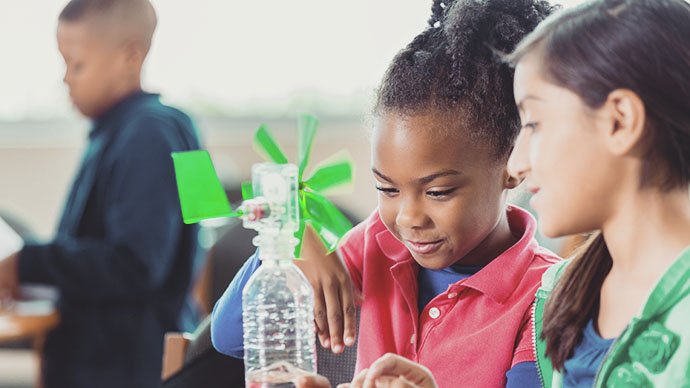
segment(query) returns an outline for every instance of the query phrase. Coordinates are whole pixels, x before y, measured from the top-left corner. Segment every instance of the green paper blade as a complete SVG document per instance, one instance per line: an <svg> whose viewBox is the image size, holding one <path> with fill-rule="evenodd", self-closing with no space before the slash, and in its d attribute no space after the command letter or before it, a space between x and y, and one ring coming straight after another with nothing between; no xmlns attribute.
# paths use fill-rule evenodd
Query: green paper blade
<svg viewBox="0 0 690 388"><path fill-rule="evenodd" d="M295 233L295 237L298 239L298 243L295 247L294 257L299 260L303 259L302 258L301 256L302 238L303 237L306 225L305 217L301 217L300 219L300 223L299 230Z"/></svg>
<svg viewBox="0 0 690 388"><path fill-rule="evenodd" d="M298 239L298 243L295 248L295 258L301 259L301 250L303 239L303 235L305 230L306 222L309 218L309 215L306 211L306 199L304 191L299 191L298 197L300 214L299 221L299 230L295 233L295 237Z"/></svg>
<svg viewBox="0 0 690 388"><path fill-rule="evenodd" d="M238 214L232 211L221 183L217 176L208 152L203 150L183 152L173 152L171 155L173 159L175 172L183 219L186 224L194 223L204 219L237 216Z"/></svg>
<svg viewBox="0 0 690 388"><path fill-rule="evenodd" d="M298 178L301 182L305 168L308 163L310 152L319 122L315 116L306 114L300 116L298 119L298 161L299 173Z"/></svg>
<svg viewBox="0 0 690 388"><path fill-rule="evenodd" d="M308 214L305 221L311 223L319 234L322 240L326 245L329 254L337 248L339 240L353 227L350 222L326 197L318 193L308 191L304 191L305 205L305 210Z"/></svg>
<svg viewBox="0 0 690 388"><path fill-rule="evenodd" d="M252 182L248 181L250 182L242 182L241 185L241 189L243 201L244 200L254 199L253 190L253 186Z"/></svg>
<svg viewBox="0 0 690 388"><path fill-rule="evenodd" d="M329 254L336 250L339 242L342 236L338 236L332 233L329 229L324 227L319 223L313 220L309 220L309 222L319 235L321 240L327 248L327 253Z"/></svg>
<svg viewBox="0 0 690 388"><path fill-rule="evenodd" d="M280 164L284 164L288 162L284 154L277 144L274 138L267 129L265 125L261 125L257 130L254 137L254 144L255 148L272 162Z"/></svg>
<svg viewBox="0 0 690 388"><path fill-rule="evenodd" d="M304 186L309 188L314 191L321 192L328 189L352 183L353 177L354 164L348 154L337 154L319 164L310 178L304 182Z"/></svg>

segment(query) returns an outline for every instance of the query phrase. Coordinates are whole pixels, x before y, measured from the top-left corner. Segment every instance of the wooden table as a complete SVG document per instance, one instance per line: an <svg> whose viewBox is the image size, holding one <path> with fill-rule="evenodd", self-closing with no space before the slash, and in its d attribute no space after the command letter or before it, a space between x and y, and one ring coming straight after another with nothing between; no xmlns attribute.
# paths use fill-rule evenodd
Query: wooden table
<svg viewBox="0 0 690 388"><path fill-rule="evenodd" d="M54 309L34 314L28 314L18 313L16 309L10 308L11 309L0 310L0 344L21 340L31 340L34 351L38 354L39 364L39 374L36 387L43 387L42 370L43 366L42 351L46 334L51 330L57 326L60 320L59 313Z"/></svg>
<svg viewBox="0 0 690 388"><path fill-rule="evenodd" d="M44 337L46 333L56 327L60 320L59 315L55 310L45 314L29 315L18 314L12 309L0 311L0 343L4 343L14 341L28 339L36 339L40 337Z"/></svg>

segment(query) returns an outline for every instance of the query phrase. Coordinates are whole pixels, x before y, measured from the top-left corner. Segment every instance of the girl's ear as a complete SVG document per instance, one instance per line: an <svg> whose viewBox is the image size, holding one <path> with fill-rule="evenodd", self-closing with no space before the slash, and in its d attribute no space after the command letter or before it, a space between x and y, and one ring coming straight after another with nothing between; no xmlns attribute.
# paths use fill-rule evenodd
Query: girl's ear
<svg viewBox="0 0 690 388"><path fill-rule="evenodd" d="M602 108L606 112L607 120L606 126L604 129L605 145L613 155L619 156L628 155L637 150L645 130L645 121L646 116L644 104L637 94L630 90L626 89L617 89L610 93Z"/></svg>
<svg viewBox="0 0 690 388"><path fill-rule="evenodd" d="M523 181L525 177L515 177L509 173L507 169L504 172L504 188L507 189L513 189L520 185Z"/></svg>

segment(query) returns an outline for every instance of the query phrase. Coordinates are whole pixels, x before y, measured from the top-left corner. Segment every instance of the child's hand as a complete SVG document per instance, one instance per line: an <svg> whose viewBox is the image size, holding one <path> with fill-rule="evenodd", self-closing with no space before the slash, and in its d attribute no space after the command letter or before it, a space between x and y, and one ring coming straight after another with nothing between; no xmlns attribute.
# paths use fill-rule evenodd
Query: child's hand
<svg viewBox="0 0 690 388"><path fill-rule="evenodd" d="M348 269L336 253L326 254L326 250L313 229L308 225L303 235L302 254L303 260L296 260L295 264L303 271L313 288L315 295L315 304L314 315L320 342L324 348L331 348L334 353L341 353L344 349L344 345L351 346L355 343L357 318L355 302L363 299L353 286Z"/></svg>
<svg viewBox="0 0 690 388"><path fill-rule="evenodd" d="M425 367L400 356L389 353L376 360L368 369L361 371L349 385L344 385L341 387L352 388L438 388L430 371Z"/></svg>
<svg viewBox="0 0 690 388"><path fill-rule="evenodd" d="M308 376L302 376L298 377L295 381L296 388L331 388L329 381L325 377L318 375L310 375Z"/></svg>

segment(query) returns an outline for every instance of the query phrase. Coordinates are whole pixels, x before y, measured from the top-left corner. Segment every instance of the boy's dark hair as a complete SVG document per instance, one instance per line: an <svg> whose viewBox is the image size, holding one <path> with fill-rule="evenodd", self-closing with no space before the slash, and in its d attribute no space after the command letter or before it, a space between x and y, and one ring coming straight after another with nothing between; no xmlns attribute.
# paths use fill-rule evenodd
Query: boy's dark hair
<svg viewBox="0 0 690 388"><path fill-rule="evenodd" d="M63 9L58 18L61 21L75 22L83 19L91 13L105 15L109 13L118 5L129 0L71 0Z"/></svg>
<svg viewBox="0 0 690 388"><path fill-rule="evenodd" d="M83 0L71 0L63 9L59 15L58 20L62 21L75 22L80 20L91 10L96 7L101 8L107 8L100 4L97 6L95 1ZM118 0L107 0L108 5ZM104 3L103 1L98 3Z"/></svg>
<svg viewBox="0 0 690 388"><path fill-rule="evenodd" d="M124 34L139 41L147 52L150 47L153 34L157 23L155 12L148 0L71 0L63 9L59 15L58 20L62 22L79 22L94 17L100 28L108 28L112 31L116 27Z"/></svg>
<svg viewBox="0 0 690 388"><path fill-rule="evenodd" d="M546 0L434 0L428 27L393 59L378 90L374 114L394 111L408 116L430 110L442 113L465 130L464 135L487 142L495 148L497 158L507 158L519 130L519 115L514 101L512 87L513 69L502 61L498 52L510 52L526 34L534 29L554 8Z"/></svg>
<svg viewBox="0 0 690 388"><path fill-rule="evenodd" d="M533 53L541 58L543 75L552 82L577 94L588 107L595 109L603 106L612 90L627 89L637 94L645 106L645 130L643 147L641 187L656 186L663 190L687 188L690 180L690 4L683 0L599 0L587 3L554 16L541 25L521 43L509 57L510 62L516 63L524 56ZM565 361L571 357L576 346L582 339L583 327L597 314L601 286L613 263L603 236L598 232L568 266L545 307L543 334L547 344L546 353L556 369L562 369Z"/></svg>

